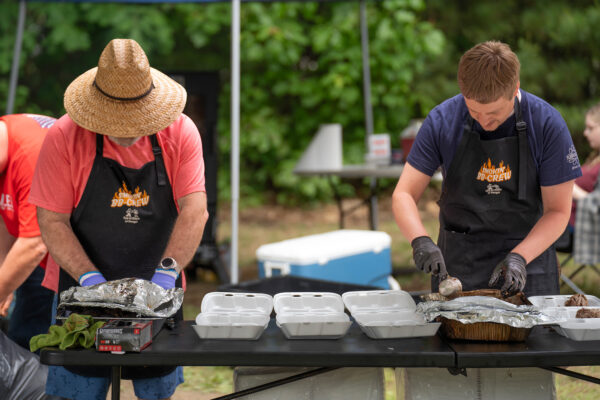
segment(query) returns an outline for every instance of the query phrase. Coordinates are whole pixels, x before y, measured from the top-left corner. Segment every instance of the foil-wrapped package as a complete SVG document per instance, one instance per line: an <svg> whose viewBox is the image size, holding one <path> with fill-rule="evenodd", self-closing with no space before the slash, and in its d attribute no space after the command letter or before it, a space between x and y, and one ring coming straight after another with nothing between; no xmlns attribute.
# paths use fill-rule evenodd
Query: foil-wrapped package
<svg viewBox="0 0 600 400"><path fill-rule="evenodd" d="M82 313L87 309L105 311L107 316L115 317L121 315L125 317L148 317L167 318L174 314L182 305L184 292L180 287L166 290L151 281L141 279L127 278L85 287L75 286L61 293L58 309L58 315L66 315L65 311L70 311ZM103 315L93 315L97 317Z"/></svg>
<svg viewBox="0 0 600 400"><path fill-rule="evenodd" d="M417 312L422 312L428 321L433 321L439 316L458 321L464 324L469 324L479 322L492 322L504 324L514 327L521 328L532 328L533 326L558 323L556 319L542 313L535 306L523 305L518 306L493 297L483 296L470 296L466 297L461 297L448 301L428 301L417 304Z"/></svg>

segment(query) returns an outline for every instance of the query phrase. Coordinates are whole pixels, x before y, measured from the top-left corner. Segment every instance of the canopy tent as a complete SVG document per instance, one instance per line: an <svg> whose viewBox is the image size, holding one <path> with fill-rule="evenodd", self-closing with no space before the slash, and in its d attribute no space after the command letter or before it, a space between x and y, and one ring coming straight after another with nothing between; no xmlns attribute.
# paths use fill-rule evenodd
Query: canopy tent
<svg viewBox="0 0 600 400"><path fill-rule="evenodd" d="M239 145L240 123L240 16L241 2L260 2L283 1L287 0L231 0L232 5L231 16L231 160L231 244L230 271L231 283L238 283L239 277L238 252L239 194L239 162L240 154ZM6 110L6 114L13 114L22 44L27 2L60 2L117 3L205 3L224 2L228 0L19 0L19 11ZM366 13L366 0L358 0L360 5L360 23L363 81L363 97L366 135L365 142L368 149L369 136L373 134L373 121L371 99L371 80L370 76L368 36ZM372 198L371 212L376 213L376 198ZM326 0L293 0L297 1L328 1ZM375 186L375 179L371 179L371 185Z"/></svg>

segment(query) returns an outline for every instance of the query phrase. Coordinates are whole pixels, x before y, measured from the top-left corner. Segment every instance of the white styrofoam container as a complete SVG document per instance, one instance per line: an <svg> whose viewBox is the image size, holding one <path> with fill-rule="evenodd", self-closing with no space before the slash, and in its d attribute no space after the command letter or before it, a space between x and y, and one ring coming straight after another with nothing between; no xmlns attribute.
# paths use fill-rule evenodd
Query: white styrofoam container
<svg viewBox="0 0 600 400"><path fill-rule="evenodd" d="M354 291L343 293L342 298L344 304L352 314L359 312L382 311L416 311L416 304L413 298L408 292L401 290L370 290L368 291Z"/></svg>
<svg viewBox="0 0 600 400"><path fill-rule="evenodd" d="M257 340L268 325L273 307L273 299L269 294L253 293L212 292L205 295L201 304L201 311L196 318L196 325L191 325L201 339L240 339Z"/></svg>
<svg viewBox="0 0 600 400"><path fill-rule="evenodd" d="M349 317L344 311L344 307L341 297L337 293L319 292L284 292L276 294L273 298L277 324L288 339L336 339L344 336L352 323Z"/></svg>
<svg viewBox="0 0 600 400"><path fill-rule="evenodd" d="M234 313L229 314L219 313L199 313L196 319L196 325L192 325L199 337L205 339L246 339L255 340L259 338L266 327L270 319L269 315L261 315L257 314L253 315Z"/></svg>
<svg viewBox="0 0 600 400"><path fill-rule="evenodd" d="M547 295L545 296L534 296L528 297L528 300L535 306L541 309L551 307L566 307L565 303L572 295ZM587 298L589 307L600 307L600 300L595 296L586 294L585 297ZM582 307L580 306L570 306L573 307Z"/></svg>
<svg viewBox="0 0 600 400"><path fill-rule="evenodd" d="M289 314L277 315L276 320L277 325L288 339L337 339L343 337L352 323L348 315L344 313L330 314L312 314L306 313L304 314Z"/></svg>
<svg viewBox="0 0 600 400"><path fill-rule="evenodd" d="M254 293L220 292L213 292L205 294L201 304L201 312L211 312L242 313L246 312L264 314L269 315L273 309L273 299L269 294Z"/></svg>
<svg viewBox="0 0 600 400"><path fill-rule="evenodd" d="M363 332L369 337L375 339L431 336L435 335L441 323L427 323L423 315L416 312L416 305L411 295L407 292L400 290L374 290L372 291L362 291L346 292L342 296L343 301Z"/></svg>
<svg viewBox="0 0 600 400"><path fill-rule="evenodd" d="M600 318L594 318L592 319L579 319L571 320L559 323L559 326L554 328L558 333L575 341L583 341L600 340Z"/></svg>
<svg viewBox="0 0 600 400"><path fill-rule="evenodd" d="M541 312L549 316L553 317L559 321L581 320L581 318L576 318L576 314L581 308L592 309L597 310L595 309L600 309L600 307L570 307L565 306L561 307L549 307L540 309Z"/></svg>

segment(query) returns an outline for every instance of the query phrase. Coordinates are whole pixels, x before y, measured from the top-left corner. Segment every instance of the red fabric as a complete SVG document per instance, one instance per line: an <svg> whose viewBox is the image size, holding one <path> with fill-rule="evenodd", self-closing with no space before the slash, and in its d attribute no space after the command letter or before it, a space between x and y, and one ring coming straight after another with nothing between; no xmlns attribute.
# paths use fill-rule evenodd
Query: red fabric
<svg viewBox="0 0 600 400"><path fill-rule="evenodd" d="M29 201L37 206L56 212L70 214L78 204L85 189L95 156L96 146L96 134L76 125L68 115L63 115L54 125L47 135L42 147L33 179ZM179 198L192 193L205 191L205 177L201 138L196 126L190 118L182 114L173 124L156 134L161 148L168 177L173 189L173 195L176 206ZM123 148L104 136L104 157L113 159L123 166L137 169L154 159L149 137L143 137L131 146ZM55 291L58 287L59 266L50 259L45 278Z"/></svg>
<svg viewBox="0 0 600 400"><path fill-rule="evenodd" d="M66 114L50 129L41 151L32 186L29 201L36 205L58 213L71 213L78 203L84 191L92 166L96 149L95 134L76 125ZM186 116L182 114L174 123L156 135L162 150L168 176L171 183L175 202L180 198L194 192L205 191L204 167L201 138L195 124ZM130 147L121 147L104 136L104 156L115 160L123 166L137 169L154 159L149 138L143 137Z"/></svg>
<svg viewBox="0 0 600 400"><path fill-rule="evenodd" d="M591 164L584 164L581 168L582 172L582 176L576 179L574 183L587 192L590 192L594 190L600 171L600 162L596 162ZM573 227L575 223L576 207L577 202L573 200L572 204L572 208L569 223Z"/></svg>
<svg viewBox="0 0 600 400"><path fill-rule="evenodd" d="M33 176L37 159L45 137L49 127L55 122L54 118L30 114L16 114L14 115L7 115L0 118L6 124L8 136L8 161L5 169L0 175L0 212L8 232L13 236L27 238L41 236L37 220L36 207L28 201ZM47 256L41 263L41 267L46 267Z"/></svg>

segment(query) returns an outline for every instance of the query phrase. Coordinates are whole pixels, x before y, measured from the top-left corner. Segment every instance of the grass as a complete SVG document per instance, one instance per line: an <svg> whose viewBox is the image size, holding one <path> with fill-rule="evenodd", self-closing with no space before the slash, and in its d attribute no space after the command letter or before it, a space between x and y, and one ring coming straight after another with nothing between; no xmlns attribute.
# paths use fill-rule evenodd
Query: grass
<svg viewBox="0 0 600 400"><path fill-rule="evenodd" d="M337 208L332 205L326 205L320 208L301 210L275 206L268 206L248 208L240 210L239 257L240 281L248 280L257 278L257 266L256 251L260 245L306 235L320 233L339 229ZM228 367L184 367L186 383L179 390L219 394L225 394L233 391L233 376L232 369ZM391 254L394 267L405 271L414 268L410 244L401 234L394 221L391 211L389 196L381 197L379 203L379 230L387 232L392 238ZM560 375L556 375L557 400L594 400L600 398L600 386ZM438 230L437 211L435 193L420 205L422 217L427 230L436 239ZM404 290L413 291L429 289L429 279L427 275L416 272L406 273L396 277ZM578 274L574 282L587 293L600 297L600 277L590 268ZM347 218L345 229L369 229L367 209L363 206ZM219 212L219 241L226 241L230 236L230 219L228 207L223 204ZM385 368L385 400L396 399L396 387L394 369ZM186 302L191 295L197 298L193 305L184 304L184 314L186 319L194 319L199 311L199 301L202 295L187 293ZM570 370L597 377L600 377L600 366L590 367L571 367ZM571 262L564 267L563 272L570 274L577 266ZM357 200L346 200L343 206L348 207L355 205ZM565 295L572 293L569 287L563 287L562 291ZM213 277L204 275L207 280L214 281ZM566 255L558 255L562 260ZM215 290L215 283L210 290Z"/></svg>

